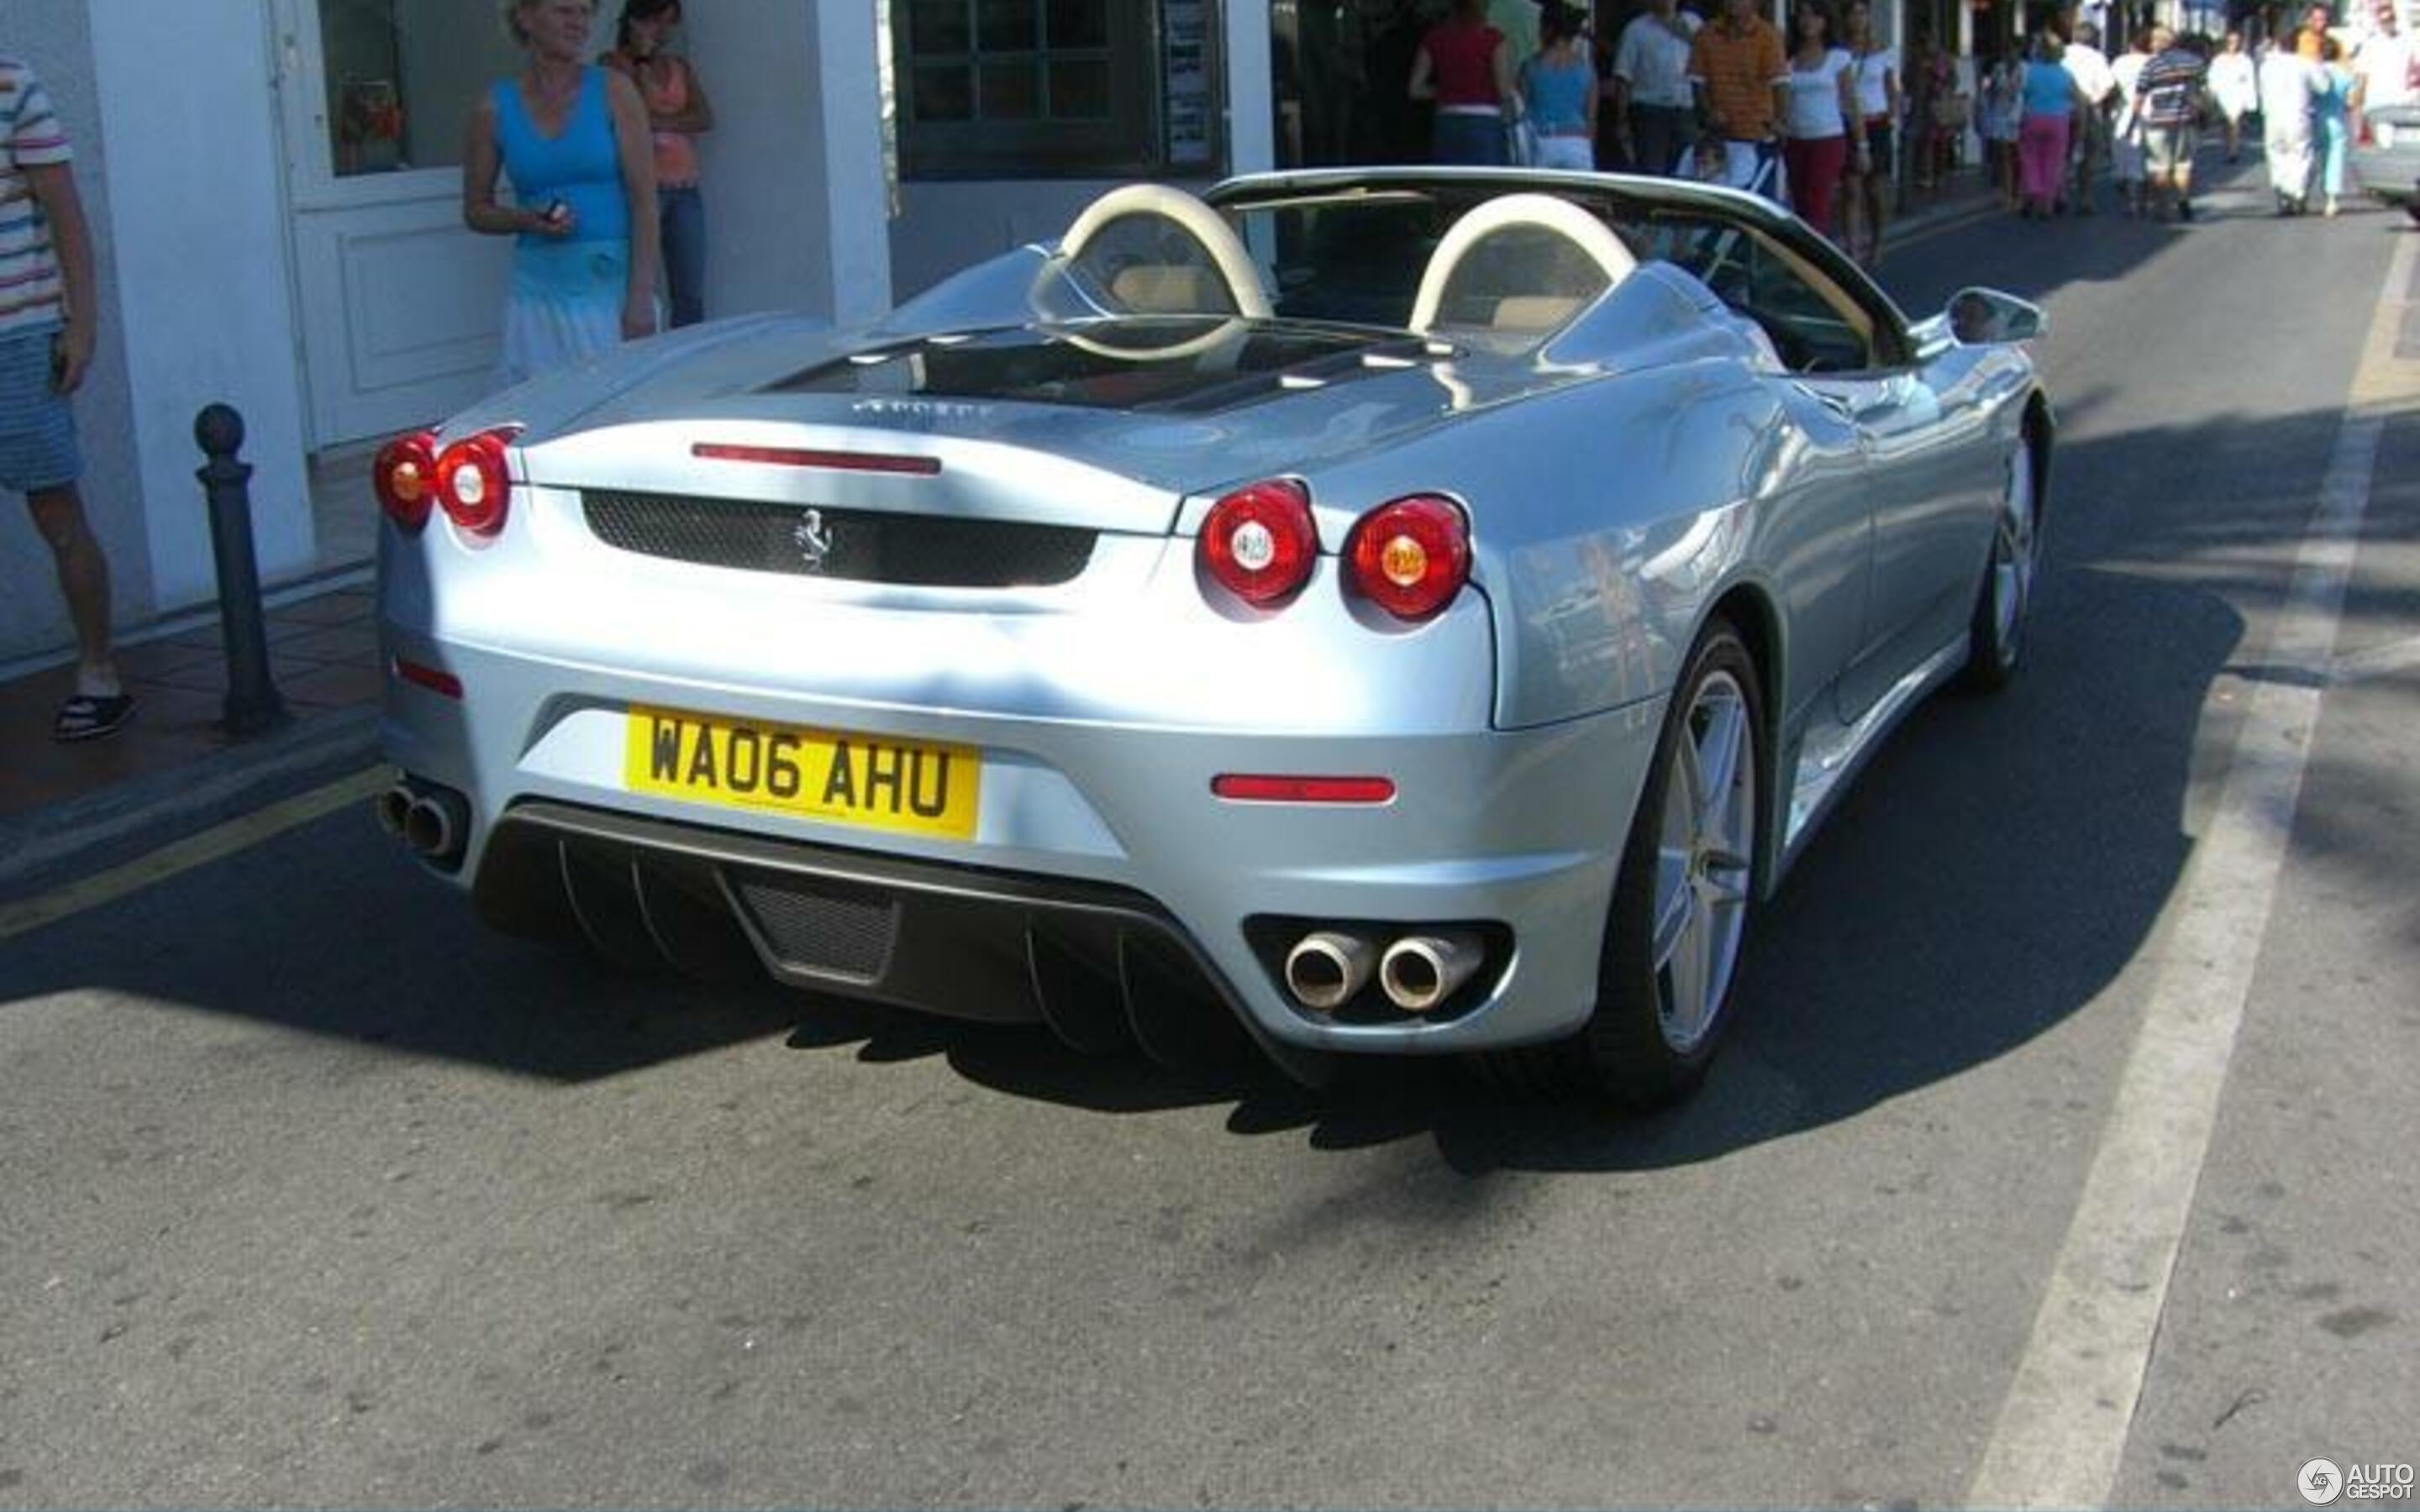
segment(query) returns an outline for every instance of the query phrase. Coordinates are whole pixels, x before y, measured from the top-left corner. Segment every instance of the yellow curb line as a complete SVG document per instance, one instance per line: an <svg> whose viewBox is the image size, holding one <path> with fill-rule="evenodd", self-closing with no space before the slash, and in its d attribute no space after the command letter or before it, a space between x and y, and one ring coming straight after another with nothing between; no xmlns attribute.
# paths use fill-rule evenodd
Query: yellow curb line
<svg viewBox="0 0 2420 1512"><path fill-rule="evenodd" d="M5 940L116 900L190 870L219 860L344 808L368 799L391 779L384 766L374 766L254 811L161 847L139 858L16 903L0 905L0 940Z"/></svg>

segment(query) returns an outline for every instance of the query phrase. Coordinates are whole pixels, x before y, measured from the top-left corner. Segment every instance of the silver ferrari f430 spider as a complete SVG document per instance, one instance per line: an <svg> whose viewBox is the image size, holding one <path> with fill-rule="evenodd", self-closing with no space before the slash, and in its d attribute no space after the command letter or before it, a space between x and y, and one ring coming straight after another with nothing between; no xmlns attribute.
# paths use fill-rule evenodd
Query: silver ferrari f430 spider
<svg viewBox="0 0 2420 1512"><path fill-rule="evenodd" d="M768 973L782 982L964 1018L1046 1024L1077 1047L1180 1058L1222 1033L1311 1081L1354 1054L1466 1054L1521 1088L1564 1087L1649 1105L1694 1088L1725 1030L1750 922L1860 764L1914 704L1951 680L1994 688L2020 664L2043 538L2054 416L2029 352L2041 312L1982 288L1916 322L1818 236L1765 201L1711 187L1600 175L1401 168L1242 177L1199 196L1144 184L1108 193L1052 243L1023 247L960 273L865 329L744 316L651 340L504 393L379 457L387 827L500 928L578 937L614 959Z"/></svg>

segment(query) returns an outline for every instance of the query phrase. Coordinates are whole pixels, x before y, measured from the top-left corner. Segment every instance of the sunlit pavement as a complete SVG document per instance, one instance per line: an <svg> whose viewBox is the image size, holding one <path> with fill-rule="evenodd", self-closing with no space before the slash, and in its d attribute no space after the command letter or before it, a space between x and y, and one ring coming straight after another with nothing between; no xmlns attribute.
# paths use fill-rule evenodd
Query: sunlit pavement
<svg viewBox="0 0 2420 1512"><path fill-rule="evenodd" d="M1906 244L1884 276L1913 315L1978 282L2043 299L2062 426L2035 663L2001 699L1946 698L1915 718L1869 772L1761 923L1736 1037L1698 1103L1642 1121L1481 1093L1446 1066L1381 1065L1322 1095L1266 1080L1194 1085L1021 1034L929 1024L813 999L615 978L579 958L484 934L351 807L0 942L0 1504L1941 1504L1966 1499L2039 1353L2041 1303L2110 1130L2145 1023L2197 1009L2170 946L2214 897L2195 856L2231 824L2230 778L2272 761L2260 689L2303 689L2316 720L2288 735L2301 787L2266 834L2283 860L2253 922L2236 1030L2133 1402L2086 1403L2060 1453L2112 1455L2104 1500L2123 1505L2295 1505L2298 1468L2420 1459L2420 1217L2411 1156L2420 1051L2420 847L2411 759L2420 672L2420 432L2399 368L2387 372L2360 541L2324 667L2272 655L2404 221L2382 212L2277 222L2250 163L2205 191L2195 224L1989 218ZM2054 1382L2105 1362L2047 1362Z"/></svg>

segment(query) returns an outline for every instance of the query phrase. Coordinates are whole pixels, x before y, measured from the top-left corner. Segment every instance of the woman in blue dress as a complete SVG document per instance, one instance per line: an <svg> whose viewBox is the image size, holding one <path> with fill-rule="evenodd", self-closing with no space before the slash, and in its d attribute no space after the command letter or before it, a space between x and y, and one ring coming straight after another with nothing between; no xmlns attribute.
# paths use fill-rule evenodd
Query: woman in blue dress
<svg viewBox="0 0 2420 1512"><path fill-rule="evenodd" d="M516 237L503 328L498 386L507 386L653 332L659 325L654 292L660 262L659 219L629 208L656 205L651 142L644 103L628 77L587 63L594 0L505 0L504 20L528 58L520 75L494 83L473 108L464 159L464 222L476 232ZM510 178L514 203L500 205L495 194L500 172Z"/></svg>
<svg viewBox="0 0 2420 1512"><path fill-rule="evenodd" d="M2315 85L2313 92L2313 113L2320 161L2320 176L2325 215L2332 217L2338 213L2338 200L2344 189L2350 138L2350 107L2355 77L2343 62L2341 43L2330 36L2321 44L2323 89Z"/></svg>

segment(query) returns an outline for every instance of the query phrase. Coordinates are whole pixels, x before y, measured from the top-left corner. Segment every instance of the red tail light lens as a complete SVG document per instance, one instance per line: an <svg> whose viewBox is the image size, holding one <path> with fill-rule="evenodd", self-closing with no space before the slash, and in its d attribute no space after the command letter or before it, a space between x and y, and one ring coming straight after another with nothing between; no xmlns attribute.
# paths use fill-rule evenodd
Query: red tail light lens
<svg viewBox="0 0 2420 1512"><path fill-rule="evenodd" d="M395 439L382 447L373 464L373 486L382 511L402 530L411 533L424 527L435 499L437 466L433 434L423 431Z"/></svg>
<svg viewBox="0 0 2420 1512"><path fill-rule="evenodd" d="M1251 485L1219 499L1205 518L1198 541L1198 560L1212 578L1241 599L1257 606L1271 606L1295 593L1309 578L1317 554L1317 539L1305 486L1291 480L1271 480Z"/></svg>
<svg viewBox="0 0 2420 1512"><path fill-rule="evenodd" d="M489 431L461 440L446 447L436 461L437 502L459 529L472 534L492 535L503 530L509 504L510 483L505 455L509 431Z"/></svg>
<svg viewBox="0 0 2420 1512"><path fill-rule="evenodd" d="M1355 526L1345 548L1351 582L1358 593L1400 619L1419 620L1435 614L1450 603L1469 577L1470 552L1467 523L1462 509L1449 499L1421 495L1393 501L1364 516Z"/></svg>

